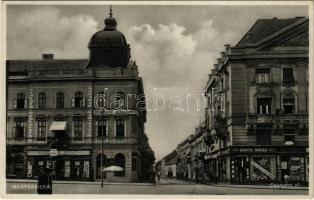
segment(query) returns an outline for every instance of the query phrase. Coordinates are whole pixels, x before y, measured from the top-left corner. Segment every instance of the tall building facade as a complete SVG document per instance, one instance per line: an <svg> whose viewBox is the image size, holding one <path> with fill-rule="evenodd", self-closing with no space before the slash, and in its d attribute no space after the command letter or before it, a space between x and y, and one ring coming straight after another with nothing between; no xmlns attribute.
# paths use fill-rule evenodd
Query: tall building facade
<svg viewBox="0 0 314 200"><path fill-rule="evenodd" d="M221 55L210 74L205 90L205 94L208 98L208 105L206 109L206 125L209 133L204 137L206 143L205 172L210 177L219 181L238 183L308 183L309 172L308 135L308 106L309 76L308 72L309 24L308 18L299 17L288 19L259 19L235 46L225 45L225 51Z"/></svg>
<svg viewBox="0 0 314 200"><path fill-rule="evenodd" d="M124 171L103 173L103 178L107 181L130 182L145 181L151 172L154 159L154 154L149 145L144 126L146 119L145 100L142 80L138 73L138 67L135 62L130 59L130 48L123 34L116 29L117 22L110 11L110 16L105 19L105 28L93 35L88 46L90 50L90 58L86 60L60 60L54 59L52 54L43 54L42 60L7 60L7 177L18 178L37 178L40 167L49 167L53 169L53 178L60 180L70 180L93 181L101 179L101 170L105 167L115 165L122 167Z"/></svg>

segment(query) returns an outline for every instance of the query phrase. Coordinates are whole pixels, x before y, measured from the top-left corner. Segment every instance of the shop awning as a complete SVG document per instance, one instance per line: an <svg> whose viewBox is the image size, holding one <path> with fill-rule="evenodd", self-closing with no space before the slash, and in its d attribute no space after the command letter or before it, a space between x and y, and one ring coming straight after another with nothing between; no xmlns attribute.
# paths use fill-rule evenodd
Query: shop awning
<svg viewBox="0 0 314 200"><path fill-rule="evenodd" d="M66 130L66 128L67 122L65 121L53 121L49 129L51 131L62 131Z"/></svg>

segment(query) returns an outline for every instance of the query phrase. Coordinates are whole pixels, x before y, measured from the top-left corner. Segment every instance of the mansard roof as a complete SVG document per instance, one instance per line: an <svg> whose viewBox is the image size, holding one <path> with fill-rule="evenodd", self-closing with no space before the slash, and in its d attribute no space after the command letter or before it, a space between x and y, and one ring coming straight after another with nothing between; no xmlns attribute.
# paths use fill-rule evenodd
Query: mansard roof
<svg viewBox="0 0 314 200"><path fill-rule="evenodd" d="M258 19L248 32L242 38L235 47L241 48L257 44L277 33L283 32L284 30L288 30L290 27L295 25L306 20L308 18L302 17L295 17L297 18L277 19L279 18L267 19Z"/></svg>

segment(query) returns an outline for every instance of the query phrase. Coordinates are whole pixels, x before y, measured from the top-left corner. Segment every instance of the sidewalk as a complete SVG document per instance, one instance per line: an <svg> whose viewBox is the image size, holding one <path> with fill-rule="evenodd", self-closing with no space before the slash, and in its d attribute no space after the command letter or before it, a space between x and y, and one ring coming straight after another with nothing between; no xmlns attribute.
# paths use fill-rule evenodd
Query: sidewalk
<svg viewBox="0 0 314 200"><path fill-rule="evenodd" d="M262 189L266 189L285 190L309 190L309 188L307 187L299 187L281 184L277 184L261 185L239 185L223 183L217 183L219 184L211 183L196 183L195 181L189 180L188 181L175 179L167 179L161 178L160 183L161 184L175 184L180 185L195 184L208 185L216 187L224 187L243 188L247 188Z"/></svg>
<svg viewBox="0 0 314 200"><path fill-rule="evenodd" d="M53 183L56 184L78 184L95 185L101 185L101 181L90 182L84 181L67 181L53 180ZM152 186L156 184L150 183L132 183L134 182L128 183L112 182L108 182L104 181L104 185L122 185L145 186ZM37 180L33 179L6 179L6 182L9 183L36 183L37 185Z"/></svg>

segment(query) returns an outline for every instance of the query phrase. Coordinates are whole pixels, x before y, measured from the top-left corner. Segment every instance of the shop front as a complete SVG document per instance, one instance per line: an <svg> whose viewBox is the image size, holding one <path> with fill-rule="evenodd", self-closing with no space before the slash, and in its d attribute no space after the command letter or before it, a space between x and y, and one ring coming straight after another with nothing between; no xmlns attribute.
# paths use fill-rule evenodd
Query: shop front
<svg viewBox="0 0 314 200"><path fill-rule="evenodd" d="M7 178L23 178L25 173L24 167L25 165L25 157L24 148L22 147L12 147L14 148L9 148L7 149L6 162L6 174Z"/></svg>
<svg viewBox="0 0 314 200"><path fill-rule="evenodd" d="M308 156L307 147L301 147L271 146L273 147L267 146L251 147L247 146L243 147L239 146L231 146L205 156L206 162L206 172L209 176L209 179L213 181L225 182L229 182L236 184L263 184L268 183L293 184L308 185Z"/></svg>
<svg viewBox="0 0 314 200"><path fill-rule="evenodd" d="M76 151L72 150L58 151L54 149L48 151L27 151L27 178L38 178L39 172L41 168L48 168L52 169L52 178L55 180L69 180L88 181L92 180L92 171L90 154L90 150L78 150Z"/></svg>

